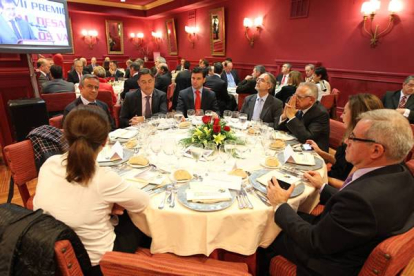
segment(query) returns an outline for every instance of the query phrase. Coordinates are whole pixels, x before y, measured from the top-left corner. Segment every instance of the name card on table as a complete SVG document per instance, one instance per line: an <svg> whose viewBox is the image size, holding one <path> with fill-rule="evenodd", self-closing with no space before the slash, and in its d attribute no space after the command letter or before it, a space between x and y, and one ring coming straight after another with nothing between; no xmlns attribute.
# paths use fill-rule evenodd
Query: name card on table
<svg viewBox="0 0 414 276"><path fill-rule="evenodd" d="M109 162L113 161L122 160L123 158L123 149L120 143L118 142L116 142L112 147L108 146L109 145L105 146L99 154L97 160L97 162Z"/></svg>
<svg viewBox="0 0 414 276"><path fill-rule="evenodd" d="M308 165L312 166L315 165L315 161L314 156L310 153L304 152L300 152L298 153L293 151L293 148L289 145L287 145L284 151L284 163L289 162L289 163L293 163L301 165Z"/></svg>
<svg viewBox="0 0 414 276"><path fill-rule="evenodd" d="M204 179L202 184L204 185L213 187L218 188L223 188L241 191L242 177L237 176L229 175L225 173L217 173L215 174L209 174L209 176L205 178Z"/></svg>
<svg viewBox="0 0 414 276"><path fill-rule="evenodd" d="M298 178L289 174L285 174L279 171L273 170L256 179L258 182L265 186L269 185L268 184L268 181L272 179L272 177L276 177L279 180L281 180L290 184L294 184L302 179Z"/></svg>
<svg viewBox="0 0 414 276"><path fill-rule="evenodd" d="M187 201L205 203L213 203L232 200L232 198L231 194L229 190L225 188L218 188L197 183L197 184L193 185L190 185L190 189L187 189L186 192Z"/></svg>

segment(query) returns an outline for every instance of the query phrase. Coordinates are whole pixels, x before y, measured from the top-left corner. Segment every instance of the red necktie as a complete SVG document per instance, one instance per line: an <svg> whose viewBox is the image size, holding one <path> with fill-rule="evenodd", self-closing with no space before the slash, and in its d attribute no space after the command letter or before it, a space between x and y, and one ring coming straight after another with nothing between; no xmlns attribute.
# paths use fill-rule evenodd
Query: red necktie
<svg viewBox="0 0 414 276"><path fill-rule="evenodd" d="M195 104L195 110L197 110L201 109L201 97L200 92L201 91L197 90L194 92L196 93Z"/></svg>
<svg viewBox="0 0 414 276"><path fill-rule="evenodd" d="M283 75L282 82L281 80L281 85L283 85L285 81L286 75Z"/></svg>
<svg viewBox="0 0 414 276"><path fill-rule="evenodd" d="M403 95L399 103L398 108L405 108L405 107L407 100L407 96Z"/></svg>

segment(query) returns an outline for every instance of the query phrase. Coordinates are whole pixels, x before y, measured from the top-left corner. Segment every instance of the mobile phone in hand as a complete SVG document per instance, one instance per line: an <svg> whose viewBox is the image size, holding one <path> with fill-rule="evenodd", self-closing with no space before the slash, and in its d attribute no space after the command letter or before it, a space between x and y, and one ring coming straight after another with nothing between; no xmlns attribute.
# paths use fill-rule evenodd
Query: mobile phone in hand
<svg viewBox="0 0 414 276"><path fill-rule="evenodd" d="M312 151L313 149L311 145L307 144L303 144L302 146L302 150L307 151Z"/></svg>
<svg viewBox="0 0 414 276"><path fill-rule="evenodd" d="M280 187L283 189L288 190L290 187L292 185L284 181L277 179L278 182ZM273 183L272 178L270 181L274 184L276 183Z"/></svg>

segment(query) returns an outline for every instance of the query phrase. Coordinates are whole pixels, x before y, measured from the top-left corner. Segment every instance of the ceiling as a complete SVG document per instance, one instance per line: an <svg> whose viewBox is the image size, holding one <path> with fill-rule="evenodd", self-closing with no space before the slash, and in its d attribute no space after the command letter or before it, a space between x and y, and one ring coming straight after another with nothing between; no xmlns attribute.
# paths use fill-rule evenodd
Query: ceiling
<svg viewBox="0 0 414 276"><path fill-rule="evenodd" d="M113 7L129 9L144 10L149 10L153 8L158 7L171 2L174 2L174 0L125 0L125 2L121 2L120 0L68 0L68 2L96 5Z"/></svg>

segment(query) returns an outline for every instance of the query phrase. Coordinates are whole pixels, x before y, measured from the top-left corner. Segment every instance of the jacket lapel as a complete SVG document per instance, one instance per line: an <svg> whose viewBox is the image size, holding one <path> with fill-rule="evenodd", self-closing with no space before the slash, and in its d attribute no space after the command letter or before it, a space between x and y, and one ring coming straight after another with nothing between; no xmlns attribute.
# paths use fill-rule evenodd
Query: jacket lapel
<svg viewBox="0 0 414 276"><path fill-rule="evenodd" d="M399 103L400 99L401 92L400 91L396 91L398 92L395 92L392 98L393 104L396 107L394 108L398 108ZM408 102L407 103L408 105Z"/></svg>
<svg viewBox="0 0 414 276"><path fill-rule="evenodd" d="M414 95L411 95L407 101L405 108L412 109L413 109L414 105Z"/></svg>
<svg viewBox="0 0 414 276"><path fill-rule="evenodd" d="M142 91L138 90L134 93L136 93L136 101L137 103L136 112L135 112L137 116L143 116L142 111L142 97L141 92Z"/></svg>
<svg viewBox="0 0 414 276"><path fill-rule="evenodd" d="M255 94L252 98L251 96L250 103L248 105L248 116L249 120L251 120L253 115L254 109L255 104L257 99L257 94Z"/></svg>
<svg viewBox="0 0 414 276"><path fill-rule="evenodd" d="M195 109L194 98L194 94L192 90L192 87L189 87L188 90L188 101L189 99L188 105L188 109Z"/></svg>
<svg viewBox="0 0 414 276"><path fill-rule="evenodd" d="M158 113L158 108L157 110L158 104L158 94L154 88L154 91L152 95L152 112L153 114Z"/></svg>
<svg viewBox="0 0 414 276"><path fill-rule="evenodd" d="M267 97L263 107L262 111L260 115L260 117L263 121L263 119L268 111L271 105L271 100L273 99L269 98L272 96L269 94L268 93L268 97Z"/></svg>

